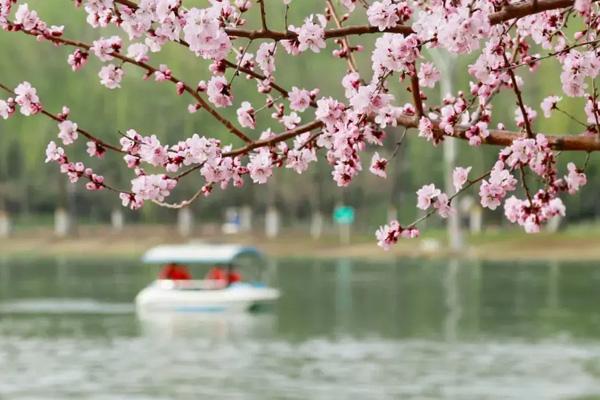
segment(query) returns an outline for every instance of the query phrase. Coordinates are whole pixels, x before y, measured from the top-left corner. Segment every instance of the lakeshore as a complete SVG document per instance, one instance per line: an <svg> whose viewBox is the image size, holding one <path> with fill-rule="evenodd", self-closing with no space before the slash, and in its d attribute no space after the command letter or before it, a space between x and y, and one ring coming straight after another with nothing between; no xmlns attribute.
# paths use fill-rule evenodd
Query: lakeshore
<svg viewBox="0 0 600 400"><path fill-rule="evenodd" d="M205 234L182 238L171 226L127 226L120 233L103 226L80 227L76 235L62 238L56 237L50 228L32 228L18 231L9 237L0 239L0 253L6 257L30 256L67 257L119 257L138 258L148 248L158 244L196 241L217 242L232 242L257 246L272 257L286 257L349 258L382 260L405 257L442 258L453 256L470 259L495 260L600 260L600 225L574 226L556 233L542 233L530 235L516 230L506 231L489 231L480 235L467 237L465 250L454 254L445 244L443 231L428 231L423 237L412 240L401 240L392 250L385 252L377 246L373 235L359 234L352 235L351 244L341 245L336 234L325 234L316 241L303 232L286 231L275 238L267 238L260 233L227 235L217 234Z"/></svg>

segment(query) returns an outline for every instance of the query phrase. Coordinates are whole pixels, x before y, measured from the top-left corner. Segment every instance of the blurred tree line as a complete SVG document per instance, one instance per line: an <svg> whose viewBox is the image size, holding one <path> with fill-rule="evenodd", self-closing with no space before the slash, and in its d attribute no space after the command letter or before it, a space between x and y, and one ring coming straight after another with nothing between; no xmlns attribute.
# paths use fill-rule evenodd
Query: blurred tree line
<svg viewBox="0 0 600 400"><path fill-rule="evenodd" d="M143 80L143 72L127 65L121 89L112 91L100 86L97 74L101 63L93 56L83 70L73 73L65 61L72 48L58 48L21 34L0 33L0 44L5 54L0 63L0 81L12 87L27 79L37 88L43 104L50 112L58 112L64 104L71 108L71 119L84 128L110 142L117 143L121 133L132 128L144 134L156 134L163 143L174 143L195 133L221 138L225 143L241 144L205 113L189 114L186 109L191 100L186 96L176 96L174 85ZM248 184L242 189L215 190L211 196L199 200L192 206L200 221L222 220L224 207L250 204L260 215L270 203L280 208L287 224L308 220L312 212L317 209L328 215L336 204L345 203L357 207L358 223L371 227L384 223L389 206L397 207L399 219L406 221L416 216L415 191L424 184L434 182L441 187L443 183L443 146L433 147L410 131L389 167L388 179L384 181L368 172L370 154L363 156L363 174L348 188L339 189L331 179L331 167L323 160L301 176L287 170L277 171L275 178L266 186ZM17 116L0 123L0 209L4 208L18 221L49 221L56 207L66 205L69 197L74 198L79 219L90 222L107 222L112 209L122 207L115 193L88 193L81 184L71 186L54 165L44 165L44 151L49 140L56 140L56 123L42 116L27 118ZM277 82L286 87L320 88L321 94L343 99L340 81L346 69L346 63L331 57L332 43L321 54L307 53L299 57L285 58L281 51L276 73ZM539 105L543 97L560 92L559 68L549 60L534 73L525 73L525 102L539 111L535 129L548 133L578 133L582 128L568 118L558 114L549 119L543 118ZM95 30L85 24L85 12L66 0L33 0L29 3L49 24L66 25L65 36L89 42L116 32L109 30ZM151 56L152 65L167 64L175 74L191 84L209 78L205 62L197 58L186 49L171 43L160 53ZM578 195L566 198L568 219L574 221L596 217L600 212L596 191L600 178L600 160L592 155L588 168L588 184ZM103 161L91 160L85 152L85 139L67 149L71 159L81 159L117 187L128 188L133 173L126 169L118 155L108 153ZM498 148L471 148L462 141L459 145L459 166L473 165L473 175L492 165L497 155ZM127 213L128 221L155 223L174 221L174 211L148 204L142 211ZM508 92L499 95L494 102L496 123L502 122L514 128L515 97ZM254 89L255 83L238 76L235 85L236 105L248 98L257 109L264 104ZM288 20L298 26L303 16L319 11L323 3L303 1L294 3ZM182 200L193 194L202 183L200 175L191 175L180 184L173 198ZM365 51L357 57L364 77L369 79L372 38L355 38L351 42L365 44ZM459 59L454 84L456 89L468 90L469 77L466 68L474 59ZM375 149L386 158L391 156L402 133L401 129L389 129L384 149ZM270 24L273 28L283 29L281 2L269 5ZM566 98L560 105L582 119L582 102ZM398 82L392 89L401 104L410 100L405 83ZM260 117L256 137L268 124L267 109ZM486 222L500 222L500 211L486 214ZM426 94L435 102L441 94L430 90ZM222 112L235 120L235 107ZM582 166L585 154L579 154L574 158ZM248 52L255 52L259 43L252 43ZM190 1L189 4L203 5L207 1Z"/></svg>

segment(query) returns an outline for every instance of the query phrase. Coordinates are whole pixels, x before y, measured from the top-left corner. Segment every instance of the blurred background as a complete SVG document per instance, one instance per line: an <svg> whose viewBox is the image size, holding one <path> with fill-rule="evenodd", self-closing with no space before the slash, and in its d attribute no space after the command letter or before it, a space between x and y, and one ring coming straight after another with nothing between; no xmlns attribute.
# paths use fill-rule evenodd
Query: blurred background
<svg viewBox="0 0 600 400"><path fill-rule="evenodd" d="M229 399L516 399L600 399L600 314L598 310L600 210L598 196L600 159L592 153L587 170L588 184L575 196L564 196L568 216L551 222L540 235L527 235L504 220L501 209L494 212L480 208L476 188L457 201L458 215L450 229L438 217L426 220L420 240L402 242L387 254L377 247L373 231L393 217L405 223L418 217L415 191L428 182L443 188L451 165L472 166L475 174L493 165L499 148L472 148L463 142L433 147L410 131L390 164L385 182L366 171L372 153L363 155L363 173L347 188L338 188L331 178L331 167L323 160L302 175L279 169L267 185L248 184L240 189L217 190L184 210L171 210L148 204L138 212L127 211L113 193L87 192L82 185L70 185L54 165L44 165L46 143L56 139L57 125L44 117L15 118L0 122L0 399L195 399L202 396ZM18 34L0 33L0 82L12 87L27 79L36 88L45 107L57 113L66 104L75 123L109 142L118 142L120 132L133 129L172 144L195 133L220 138L224 143L241 144L202 112L187 114L188 98L176 96L172 85L143 81L141 72L126 65L121 90L108 90L98 84L99 62L92 56L86 68L74 74L66 62L70 49L58 48ZM231 317L182 315L140 318L132 304L136 294L156 276L157 268L141 266L139 258L151 245L196 240L255 244L271 256L267 264L271 284L281 289L282 296L271 313ZM276 81L285 87L320 88L321 94L342 98L339 82L346 64L331 57L329 48L321 54L308 53L277 65ZM551 134L580 134L579 124L559 114L545 120L538 105L544 97L560 93L559 67L551 61L544 61L535 74L524 72L524 101L539 112L534 129ZM89 42L116 32L88 28L83 11L66 2L32 0L28 3L49 23L67 25L65 36ZM206 64L178 46L168 46L151 60L153 64L164 63L191 84L207 78ZM128 189L132 176L118 156L109 153L103 161L88 158L84 140L69 149L72 158L83 160L117 187ZM447 63L446 80L455 90L468 90L467 59L454 60L441 53L432 55L438 64ZM495 121L514 129L515 98L509 92L494 99ZM297 25L311 12L322 12L322 2L295 0L289 21ZM237 78L236 104L248 99L256 106L262 104L252 82ZM198 174L181 181L172 200L188 199L202 184ZM283 30L281 1L267 1L272 27ZM403 130L391 128L380 155L390 157ZM583 103L565 98L560 106L583 120ZM353 38L367 47L358 58L362 71L369 71L370 41ZM585 154L559 155L561 171L569 160L583 166ZM400 102L410 102L403 83L390 85ZM435 101L441 96L439 90L425 92ZM259 118L259 130L267 128L268 118ZM188 1L186 5L206 5L207 1ZM235 107L223 112L235 119Z"/></svg>

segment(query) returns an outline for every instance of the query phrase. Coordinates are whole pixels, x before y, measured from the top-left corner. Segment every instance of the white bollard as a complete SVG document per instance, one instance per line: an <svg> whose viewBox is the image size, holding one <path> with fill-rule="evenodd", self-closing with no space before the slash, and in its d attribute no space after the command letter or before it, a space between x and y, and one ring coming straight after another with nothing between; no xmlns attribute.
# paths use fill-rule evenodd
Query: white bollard
<svg viewBox="0 0 600 400"><path fill-rule="evenodd" d="M123 230L124 226L124 217L123 213L121 209L113 209L111 213L111 224L113 231L117 232L121 232Z"/></svg>
<svg viewBox="0 0 600 400"><path fill-rule="evenodd" d="M65 237L69 235L72 229L72 222L70 216L64 208L57 208L55 212L54 218L55 234L60 237Z"/></svg>
<svg viewBox="0 0 600 400"><path fill-rule="evenodd" d="M562 216L556 216L551 218L548 222L546 226L546 230L551 233L556 233L559 229L562 220Z"/></svg>
<svg viewBox="0 0 600 400"><path fill-rule="evenodd" d="M343 245L349 245L351 242L351 224L338 224L339 228L340 242Z"/></svg>
<svg viewBox="0 0 600 400"><path fill-rule="evenodd" d="M311 220L310 232L311 236L314 240L317 240L321 238L323 229L323 217L321 213L317 211L313 212Z"/></svg>
<svg viewBox="0 0 600 400"><path fill-rule="evenodd" d="M11 221L7 212L1 211L0 212L0 237L8 237L10 234L12 230Z"/></svg>
<svg viewBox="0 0 600 400"><path fill-rule="evenodd" d="M396 207L390 205L387 210L387 221L397 220L398 218L398 212Z"/></svg>
<svg viewBox="0 0 600 400"><path fill-rule="evenodd" d="M178 230L179 235L183 237L189 237L192 233L194 222L193 214L189 208L185 207L178 210L177 222Z"/></svg>
<svg viewBox="0 0 600 400"><path fill-rule="evenodd" d="M252 211L251 207L246 205L246 206L241 207L240 212L240 231L243 232L250 232L252 229Z"/></svg>
<svg viewBox="0 0 600 400"><path fill-rule="evenodd" d="M475 205L471 210L469 214L469 226L471 234L480 234L482 231L482 226L483 212L482 208L477 205Z"/></svg>
<svg viewBox="0 0 600 400"><path fill-rule="evenodd" d="M280 218L277 209L273 207L269 207L266 212L265 221L265 233L268 238L273 238L278 236L280 227Z"/></svg>

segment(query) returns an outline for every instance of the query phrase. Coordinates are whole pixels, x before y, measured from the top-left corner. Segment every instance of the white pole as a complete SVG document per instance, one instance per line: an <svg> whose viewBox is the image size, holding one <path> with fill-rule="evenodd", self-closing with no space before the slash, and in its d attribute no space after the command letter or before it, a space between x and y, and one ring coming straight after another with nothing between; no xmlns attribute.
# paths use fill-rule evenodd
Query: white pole
<svg viewBox="0 0 600 400"><path fill-rule="evenodd" d="M266 236L269 238L274 238L278 236L280 227L280 223L279 212L275 207L271 206L267 208L265 219L265 226Z"/></svg>
<svg viewBox="0 0 600 400"><path fill-rule="evenodd" d="M187 208L182 208L178 210L177 218L177 222L178 232L182 237L189 237L192 233L193 228L194 224L194 218L192 213L190 209L186 207Z"/></svg>
<svg viewBox="0 0 600 400"><path fill-rule="evenodd" d="M455 57L447 53L441 54L436 50L432 50L430 53L437 67L440 71L441 78L440 82L441 100L447 95L453 93L453 79L455 63ZM452 207L453 211L450 215L447 221L447 227L448 243L451 250L456 251L460 251L464 249L464 238L460 223L460 217L458 208L453 203ZM452 180L452 173L456 165L456 155L457 151L455 139L446 137L443 143L445 171L445 190L450 196L454 191Z"/></svg>

